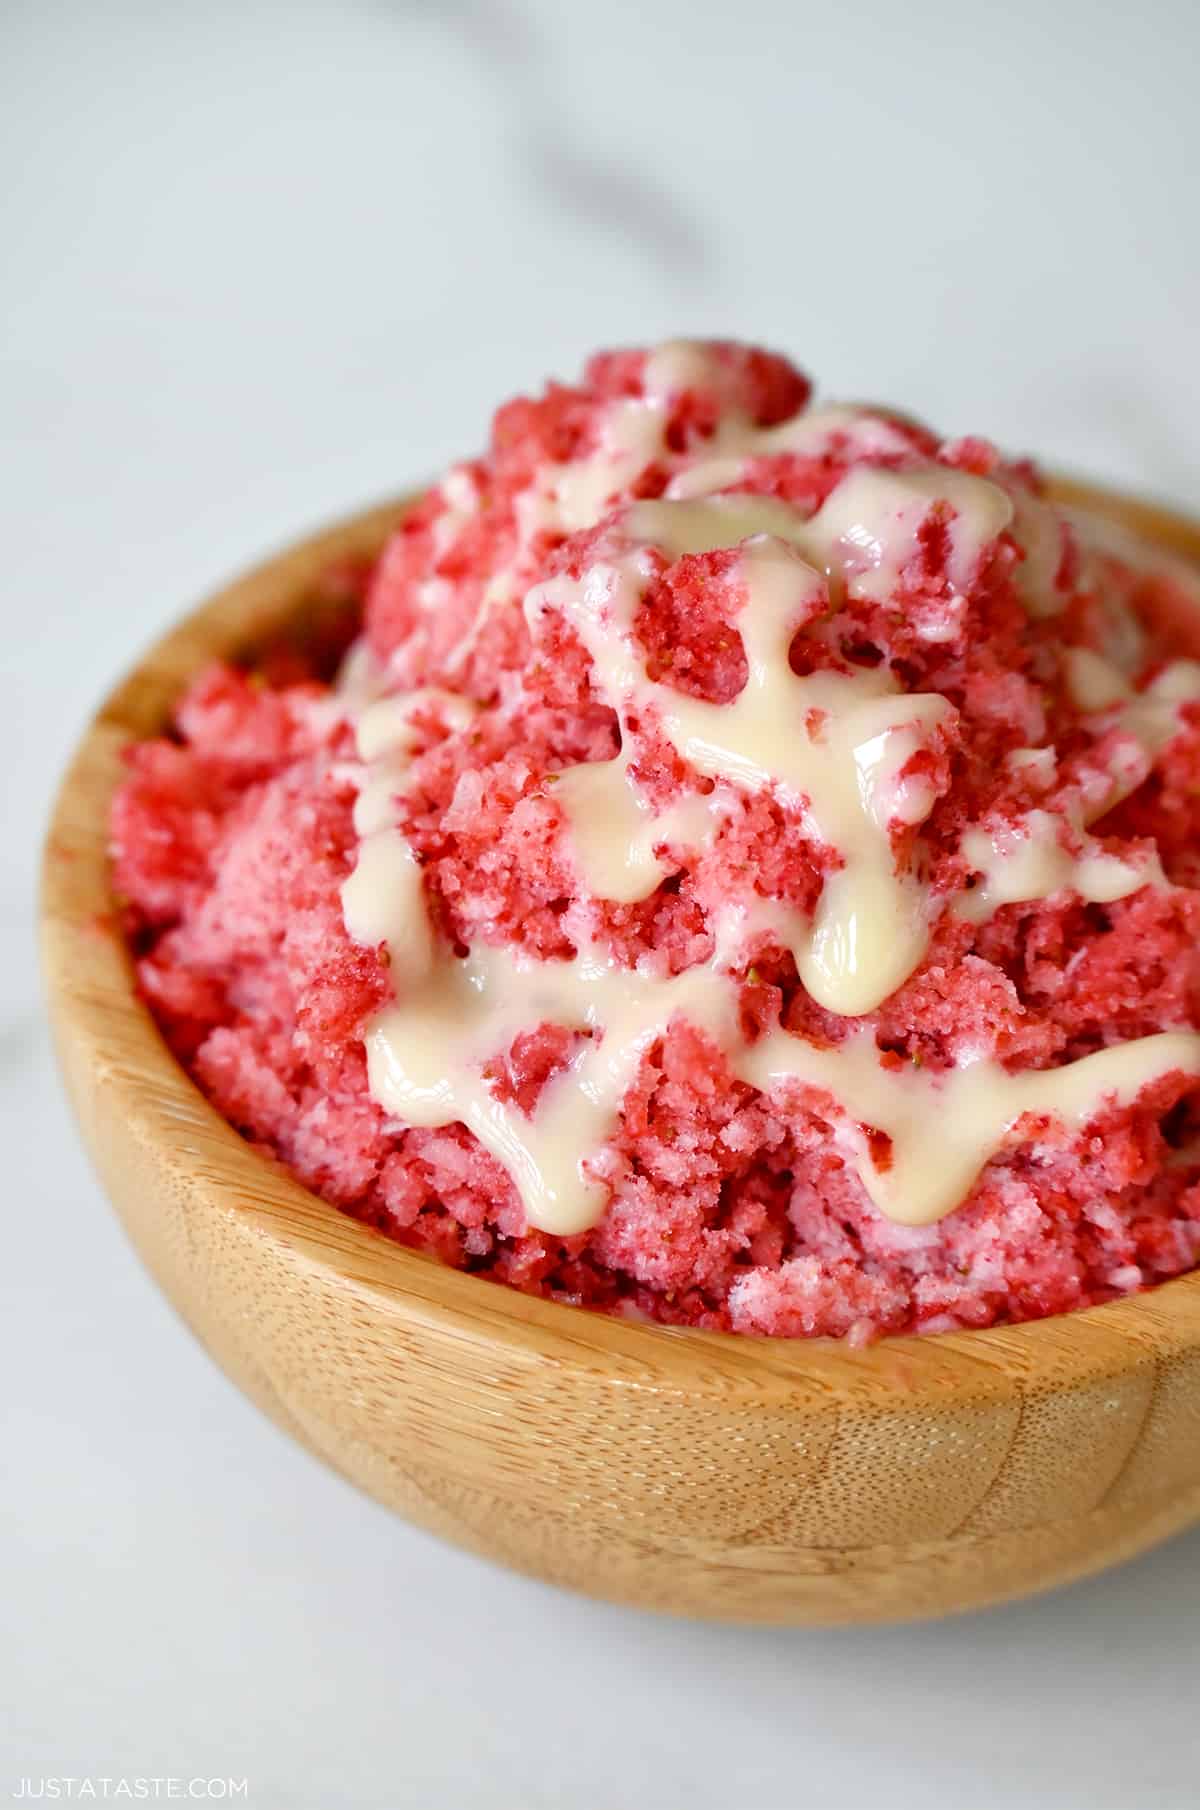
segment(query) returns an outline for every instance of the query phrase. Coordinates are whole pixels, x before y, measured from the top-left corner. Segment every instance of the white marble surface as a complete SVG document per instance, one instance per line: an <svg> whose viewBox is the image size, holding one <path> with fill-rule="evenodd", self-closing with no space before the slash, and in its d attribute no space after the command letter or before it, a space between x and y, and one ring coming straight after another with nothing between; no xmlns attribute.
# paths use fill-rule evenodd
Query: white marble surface
<svg viewBox="0 0 1200 1810"><path fill-rule="evenodd" d="M1198 490L1197 14L1186 0L1110 10L1076 0L922 4L566 0L170 5L11 0L0 6L0 256L3 620L0 726L7 857L0 872L5 1253L0 1279L5 1485L0 1497L0 1794L46 1776L245 1775L262 1810L555 1806L557 1810L1045 1806L1182 1808L1195 1801L1200 1534L1054 1599L932 1628L818 1635L690 1629L576 1601L487 1568L393 1522L276 1435L213 1370L136 1268L84 1167L50 1074L28 928L36 847L52 780L87 709L151 634L231 569L323 517L411 482L478 440L487 403L609 343L712 328L779 342L837 392L871 394L1187 503Z"/></svg>

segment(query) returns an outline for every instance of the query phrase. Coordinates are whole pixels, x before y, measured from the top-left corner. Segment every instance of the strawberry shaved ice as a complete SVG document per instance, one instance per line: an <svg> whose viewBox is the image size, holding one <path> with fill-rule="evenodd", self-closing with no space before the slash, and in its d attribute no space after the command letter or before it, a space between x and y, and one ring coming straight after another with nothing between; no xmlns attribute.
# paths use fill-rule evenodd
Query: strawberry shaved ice
<svg viewBox="0 0 1200 1810"><path fill-rule="evenodd" d="M242 1136L333 1205L437 1259L551 1299L674 1325L850 1339L1020 1321L1108 1300L1190 1269L1200 1254L1200 594L1187 570L1051 505L1035 472L976 437L946 441L886 409L812 406L809 383L781 356L726 342L685 342L592 358L581 381L500 408L485 455L457 466L405 516L358 588L362 629L335 671L319 656L201 672L179 704L171 735L133 746L112 813L113 861L143 997L180 1063Z"/></svg>

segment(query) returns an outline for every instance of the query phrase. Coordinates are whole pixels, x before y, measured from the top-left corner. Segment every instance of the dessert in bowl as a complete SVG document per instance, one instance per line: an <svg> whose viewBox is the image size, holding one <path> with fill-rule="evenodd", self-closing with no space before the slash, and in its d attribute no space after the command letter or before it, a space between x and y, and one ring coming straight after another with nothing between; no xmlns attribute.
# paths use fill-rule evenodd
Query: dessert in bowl
<svg viewBox="0 0 1200 1810"><path fill-rule="evenodd" d="M1198 1489L1195 1285L1184 1279L1200 1249L1194 858L1200 676L1189 647L1190 578L1135 538L1099 545L983 441L944 442L884 410L810 407L806 383L784 360L736 346L685 344L594 360L583 383L500 411L487 456L456 468L394 528L377 514L272 565L202 614L112 700L68 783L48 862L49 963L66 1069L111 1185L160 1275L218 1353L282 1419L377 1494L458 1538L567 1583L698 1613L801 1620L932 1612L1030 1589L1132 1550L1190 1516ZM270 647L328 568L365 621L334 682ZM1188 528L1125 508L1126 520L1189 551ZM105 891L103 818L112 808L113 895Z"/></svg>

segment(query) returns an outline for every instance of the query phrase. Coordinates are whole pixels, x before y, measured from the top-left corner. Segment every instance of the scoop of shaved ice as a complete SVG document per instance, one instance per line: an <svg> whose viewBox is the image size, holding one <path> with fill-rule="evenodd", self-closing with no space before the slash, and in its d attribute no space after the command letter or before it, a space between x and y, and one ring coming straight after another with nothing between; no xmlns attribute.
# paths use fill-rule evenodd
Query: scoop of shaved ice
<svg viewBox="0 0 1200 1810"><path fill-rule="evenodd" d="M805 990L788 944L765 929L741 953L732 984L748 1044L779 1027L828 1048L865 1026L885 1063L934 1075L985 1059L1012 1073L1046 1070L1161 1031L1200 1027L1200 703L1181 697L1162 746L1138 749L1072 685L1071 649L1118 665L1136 696L1200 643L1200 607L1185 575L1133 547L1091 546L1079 525L1045 503L1037 474L978 439L943 440L886 410L838 411L791 447L771 435L809 407L810 385L783 357L720 342L681 355L656 404L654 444L629 444L620 410L650 397L651 354L601 353L579 382L499 409L486 454L457 467L408 514L360 585L363 638L355 657L384 691L431 690L413 717L411 758L394 802L439 950L517 950L542 963L571 957L585 934L616 965L653 976L681 975L712 960L722 909L754 895L811 918L842 857L815 837L802 805L769 786L737 793L709 842L656 848L663 876L644 897L624 902L588 887L559 792L563 772L627 753L638 796L655 812L712 788L651 716L620 729L581 638L563 613L526 607L533 588L577 579L625 537L637 501L722 492L776 498L810 520L853 472L926 468L989 478L1015 500L1016 516L963 574L955 568L954 511L935 501L915 524L883 597L845 581L791 643L794 672L886 671L905 693L938 693L954 707L917 745L899 778L917 804L888 827L897 865L920 859L936 909L921 962L873 1011L848 1021ZM348 679L297 675L290 661L249 674L221 665L199 674L178 706L172 736L132 746L111 817L115 888L124 898L141 993L182 1065L243 1136L335 1206L443 1261L553 1299L657 1321L749 1333L849 1338L1020 1321L1107 1300L1188 1270L1200 1256L1198 1076L1168 1071L1125 1103L1109 1098L1083 1126L1051 1120L1004 1140L961 1205L931 1225L898 1224L873 1204L819 1093L764 1094L737 1077L715 1043L681 1016L643 1053L610 1140L591 1159L607 1203L591 1229L563 1237L534 1229L509 1172L462 1123L414 1127L388 1115L369 1089L363 1030L405 983L399 955L349 935L340 892L358 857L355 805L363 783ZM747 684L741 569L732 549L682 554L647 550L634 631L648 677L682 696L727 705ZM1147 881L1121 897L1091 901L1069 886L982 912L951 907L982 884L963 851L973 827L998 833L1038 812L1072 824L1088 803L1089 850L1145 870ZM532 1021L486 1063L493 1096L528 1116L576 1053L572 1030ZM731 421L754 448L729 454Z"/></svg>

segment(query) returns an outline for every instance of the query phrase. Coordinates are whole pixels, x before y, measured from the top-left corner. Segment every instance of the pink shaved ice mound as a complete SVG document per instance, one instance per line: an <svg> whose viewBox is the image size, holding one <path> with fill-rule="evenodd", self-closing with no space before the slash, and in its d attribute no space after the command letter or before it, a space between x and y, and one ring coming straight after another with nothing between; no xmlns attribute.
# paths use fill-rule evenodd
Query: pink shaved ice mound
<svg viewBox="0 0 1200 1810"><path fill-rule="evenodd" d="M113 861L144 1001L193 1081L249 1142L338 1209L441 1261L547 1298L662 1323L745 1333L850 1339L1021 1321L1104 1301L1187 1271L1200 1258L1200 1061L1168 1065L1133 1089L1102 1089L1081 1117L1027 1111L1002 1128L952 1211L910 1221L879 1206L902 1163L891 1134L813 1083L755 1086L741 1057L781 1034L834 1057L869 1037L882 1075L933 1086L981 1062L1002 1078L1034 1077L1160 1033L1200 1031L1200 669L1200 605L1185 576L1136 547L1102 542L1045 501L1037 475L976 438L947 441L886 410L811 410L809 383L781 356L720 342L595 356L580 381L500 408L485 455L456 467L402 521L370 571L337 578L354 593L362 634L341 675L280 657L252 673L218 665L196 677L168 736L133 746L112 813ZM379 696L410 699L406 748L384 809L416 866L422 933L443 966L491 951L558 974L585 946L615 970L662 983L720 965L740 1054L682 1008L639 1050L600 1148L581 1150L600 1206L583 1230L539 1230L510 1168L462 1119L419 1123L381 1100L367 1063L371 1026L414 988L408 947L352 935L341 892L361 856L362 712ZM785 658L797 682L825 678L938 700L905 744L880 821L895 872L919 880L924 940L909 972L866 1010L835 1010L779 924L813 925L852 852L821 835L819 803L772 777L753 783L711 771L672 725L673 699L710 706L722 723L752 680L746 547L764 543L796 595ZM564 800L563 775L624 756L635 808L664 826L640 897L596 883ZM531 1126L602 1031L531 1012L475 1063L489 1097ZM798 524L793 545L767 531L684 552L660 539L645 506L699 498L768 500ZM806 539L866 473L927 484L883 551L854 526L823 565ZM588 638L589 574L635 573L625 649L646 687L622 702ZM1045 834L1053 884L1009 885L1012 839ZM969 480L1006 504L999 526L964 542ZM837 727L814 708L794 729L820 746ZM710 834L675 827L680 806L713 811ZM750 903L746 935L724 955L724 926Z"/></svg>

